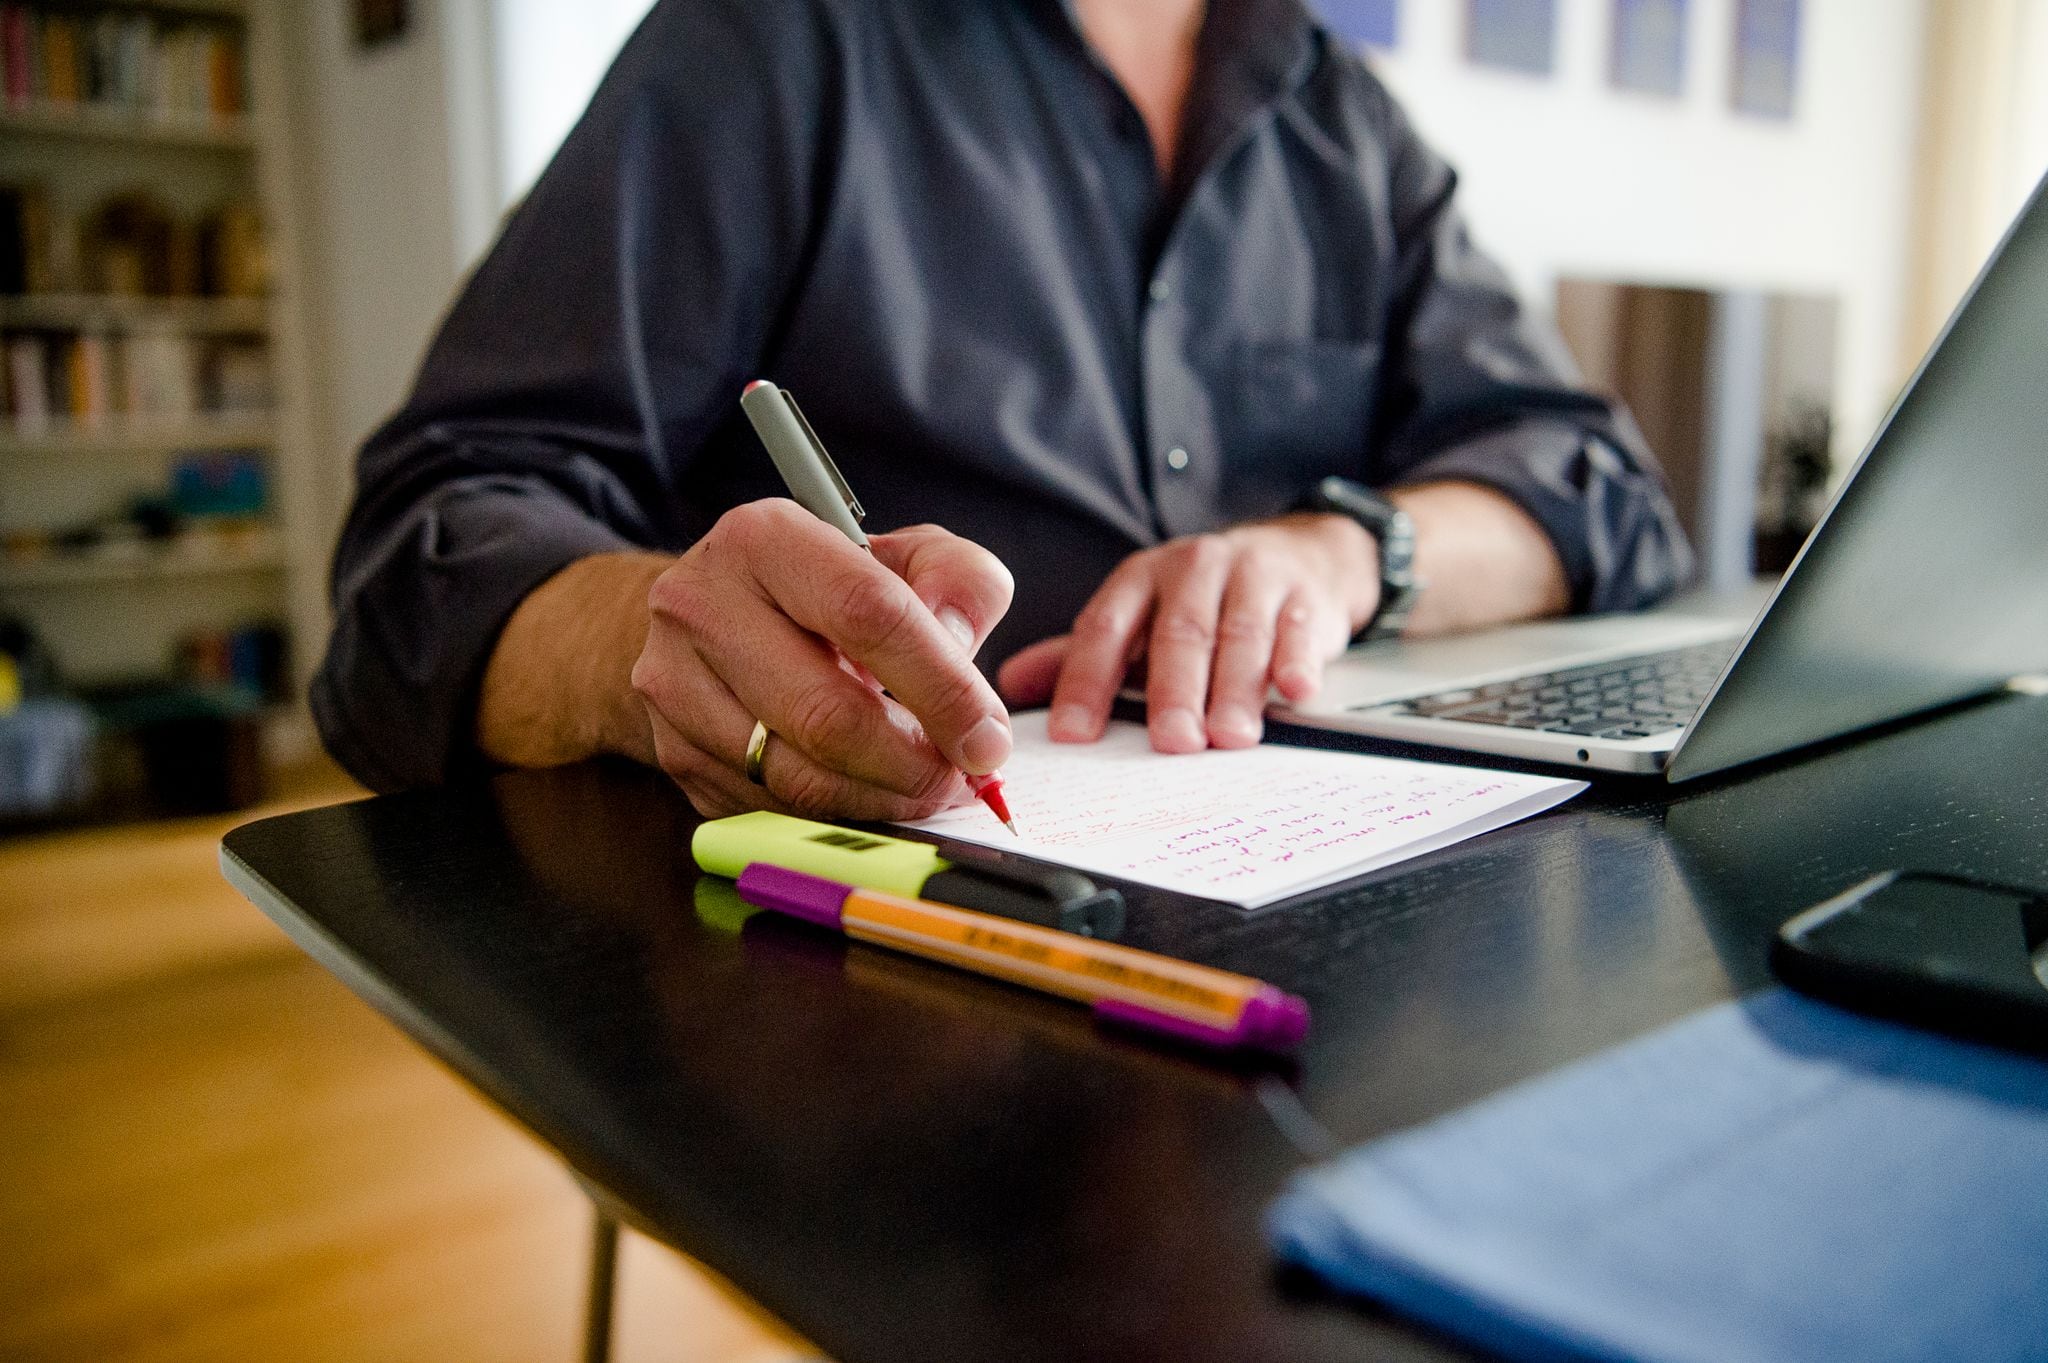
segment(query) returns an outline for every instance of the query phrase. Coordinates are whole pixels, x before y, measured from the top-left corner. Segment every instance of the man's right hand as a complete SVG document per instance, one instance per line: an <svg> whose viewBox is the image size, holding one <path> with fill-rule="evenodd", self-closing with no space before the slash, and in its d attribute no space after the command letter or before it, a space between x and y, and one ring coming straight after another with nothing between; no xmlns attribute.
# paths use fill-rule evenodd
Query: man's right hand
<svg viewBox="0 0 2048 1363"><path fill-rule="evenodd" d="M1014 583L990 552L932 525L872 537L872 557L790 500L770 499L738 506L655 580L648 597L650 624L630 681L644 704L656 760L707 817L770 808L817 817L900 821L924 817L971 798L960 771L984 774L1007 760L1011 747L1007 711L971 661L975 650L1008 608ZM758 786L745 775L745 750L757 718L771 731Z"/></svg>

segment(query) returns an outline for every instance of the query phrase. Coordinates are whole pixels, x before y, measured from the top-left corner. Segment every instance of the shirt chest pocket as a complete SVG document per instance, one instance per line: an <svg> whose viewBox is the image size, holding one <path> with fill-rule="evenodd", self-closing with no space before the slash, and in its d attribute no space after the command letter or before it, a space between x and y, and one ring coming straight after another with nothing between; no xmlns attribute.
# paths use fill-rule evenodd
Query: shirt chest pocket
<svg viewBox="0 0 2048 1363"><path fill-rule="evenodd" d="M1239 353L1232 405L1227 414L1230 494L1236 516L1273 514L1291 508L1317 480L1332 473L1362 479L1367 467L1367 437L1377 383L1380 351L1375 343L1317 340L1250 344Z"/></svg>

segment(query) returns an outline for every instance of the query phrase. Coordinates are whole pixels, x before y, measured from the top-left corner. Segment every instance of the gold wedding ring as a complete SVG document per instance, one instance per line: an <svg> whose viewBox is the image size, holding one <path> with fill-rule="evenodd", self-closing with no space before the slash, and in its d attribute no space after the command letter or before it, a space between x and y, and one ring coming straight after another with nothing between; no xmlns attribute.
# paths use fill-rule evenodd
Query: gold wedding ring
<svg viewBox="0 0 2048 1363"><path fill-rule="evenodd" d="M764 723L757 720L754 724L745 755L745 773L749 781L759 786L765 786L763 763L770 732Z"/></svg>

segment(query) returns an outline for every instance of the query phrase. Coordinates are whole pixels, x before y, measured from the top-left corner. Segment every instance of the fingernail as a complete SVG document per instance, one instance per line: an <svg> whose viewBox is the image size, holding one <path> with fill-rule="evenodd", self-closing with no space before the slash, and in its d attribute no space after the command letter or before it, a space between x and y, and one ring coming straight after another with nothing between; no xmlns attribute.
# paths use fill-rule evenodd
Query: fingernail
<svg viewBox="0 0 2048 1363"><path fill-rule="evenodd" d="M995 770L1010 756L1012 745L1010 731L1000 721L992 717L986 717L972 728L961 742L962 766L971 773L979 775Z"/></svg>
<svg viewBox="0 0 2048 1363"><path fill-rule="evenodd" d="M1092 715L1085 706L1070 704L1057 707L1052 711L1048 721L1048 734L1054 741L1069 742L1084 742L1092 739L1094 728Z"/></svg>
<svg viewBox="0 0 2048 1363"><path fill-rule="evenodd" d="M971 655L975 647L975 632L972 624L962 612L950 606L942 606L936 612L938 619L960 644L963 651Z"/></svg>
<svg viewBox="0 0 2048 1363"><path fill-rule="evenodd" d="M1169 751L1189 751L1207 747L1206 737L1200 721L1193 711L1181 708L1167 709L1157 716L1154 728L1158 748Z"/></svg>
<svg viewBox="0 0 2048 1363"><path fill-rule="evenodd" d="M1314 672L1305 667L1294 666L1282 670L1275 678L1276 683L1291 701L1307 699L1317 688L1317 680Z"/></svg>
<svg viewBox="0 0 2048 1363"><path fill-rule="evenodd" d="M1249 744L1256 743L1262 735L1262 722L1260 717L1248 709L1240 706L1227 706L1218 710L1211 720L1211 730L1224 741Z"/></svg>

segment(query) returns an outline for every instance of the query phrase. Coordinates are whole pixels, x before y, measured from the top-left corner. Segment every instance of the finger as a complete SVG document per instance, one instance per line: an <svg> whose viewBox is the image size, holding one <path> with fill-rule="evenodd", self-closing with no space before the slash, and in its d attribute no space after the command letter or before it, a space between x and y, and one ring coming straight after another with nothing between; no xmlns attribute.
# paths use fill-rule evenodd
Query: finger
<svg viewBox="0 0 2048 1363"><path fill-rule="evenodd" d="M1072 635L1062 635L1032 644L1006 660L999 671L997 682L999 692L1011 706L1030 706L1043 704L1050 698L1071 645Z"/></svg>
<svg viewBox="0 0 2048 1363"><path fill-rule="evenodd" d="M740 704L689 644L671 640L652 640L633 669L632 682L644 705L657 765L680 786L700 813L712 818L766 807L767 793L745 781L742 774L715 754L715 740L706 739L740 722L751 723Z"/></svg>
<svg viewBox="0 0 2048 1363"><path fill-rule="evenodd" d="M940 781L927 791L912 795L865 782L817 763L793 744L784 743L771 729L761 757L762 785L772 798L774 808L806 817L868 821L916 821L968 802L972 796L963 778L949 765ZM742 767L746 745L752 740L753 727L750 723L739 745Z"/></svg>
<svg viewBox="0 0 2048 1363"><path fill-rule="evenodd" d="M745 775L745 754L755 726L751 715L714 676L693 688L698 698L682 725L650 706L650 719L661 764L706 815L768 809L815 818L891 821L923 819L970 797L964 782L953 773L948 787L932 799L913 798L823 767L771 732L762 756L762 783L756 784Z"/></svg>
<svg viewBox="0 0 2048 1363"><path fill-rule="evenodd" d="M717 664L718 674L750 718L738 740L741 753L756 718L818 768L850 778L853 783L888 790L924 805L962 787L958 770L938 751L908 709L848 675L832 648L778 616L756 627L768 644L758 650L724 654ZM826 804L825 791L812 800L776 788L790 804ZM817 776L806 771L800 775L804 790L819 783ZM734 750L727 735L726 753Z"/></svg>
<svg viewBox="0 0 2048 1363"><path fill-rule="evenodd" d="M985 773L998 767L1012 751L1007 711L955 638L901 577L795 506L769 499L726 516L748 569L777 608L803 630L830 642L873 674L919 721L948 760L970 772ZM818 695L826 718L840 717L838 707Z"/></svg>
<svg viewBox="0 0 2048 1363"><path fill-rule="evenodd" d="M1204 536L1181 542L1171 570L1163 573L1148 642L1147 725L1154 750L1169 753L1201 751L1208 743L1204 718L1221 604L1235 554L1223 539Z"/></svg>
<svg viewBox="0 0 2048 1363"><path fill-rule="evenodd" d="M740 744L757 717L820 766L921 801L936 797L957 782L957 772L904 709L850 675L831 645L798 627L742 576L707 578L695 563L664 579L649 596L654 615L649 644L633 671L635 689L687 736L732 763L731 730L741 729Z"/></svg>
<svg viewBox="0 0 2048 1363"><path fill-rule="evenodd" d="M1054 687L1048 725L1049 736L1057 742L1093 742L1102 736L1117 690L1127 672L1133 649L1142 641L1142 630L1150 615L1154 590L1153 569L1158 556L1147 553L1128 558L1095 593L1076 618L1066 654Z"/></svg>
<svg viewBox="0 0 2048 1363"><path fill-rule="evenodd" d="M770 798L766 789L754 786L677 730L673 724L650 704L648 708L650 731L656 755L656 765L682 789L696 810L706 818L719 818L769 807Z"/></svg>
<svg viewBox="0 0 2048 1363"><path fill-rule="evenodd" d="M1272 682L1289 702L1299 703L1312 697L1319 690L1325 663L1334 651L1325 640L1341 632L1318 619L1318 614L1306 592L1296 589L1285 601L1279 611L1272 657Z"/></svg>
<svg viewBox="0 0 2048 1363"><path fill-rule="evenodd" d="M870 537L875 559L902 577L971 658L1011 605L1015 578L996 556L979 545L936 526L922 525Z"/></svg>
<svg viewBox="0 0 2048 1363"><path fill-rule="evenodd" d="M1255 556L1247 555L1238 559L1225 588L1217 621L1216 644L1209 687L1206 727L1208 743L1219 748L1250 747L1261 739L1267 680L1273 666L1278 614L1286 590L1276 573L1267 570Z"/></svg>

